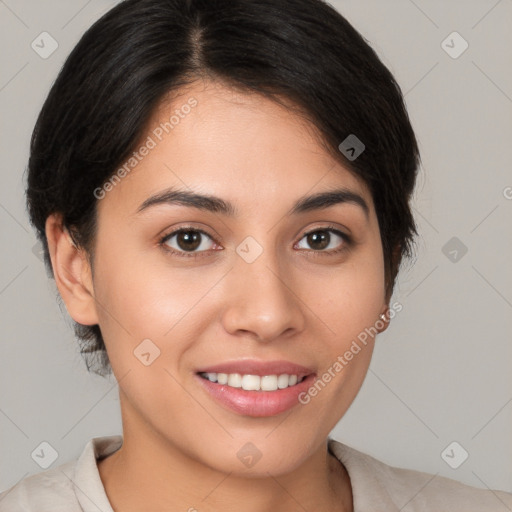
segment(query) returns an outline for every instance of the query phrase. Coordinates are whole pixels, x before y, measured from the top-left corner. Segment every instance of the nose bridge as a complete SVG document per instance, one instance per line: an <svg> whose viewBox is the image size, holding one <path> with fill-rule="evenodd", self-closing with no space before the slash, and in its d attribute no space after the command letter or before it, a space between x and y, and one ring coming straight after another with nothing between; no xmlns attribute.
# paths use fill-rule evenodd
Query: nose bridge
<svg viewBox="0 0 512 512"><path fill-rule="evenodd" d="M282 273L277 252L270 248L265 248L254 239L248 236L236 249L237 253L234 260L234 267L230 275L229 287L233 287L234 293L229 293L230 299L224 314L225 328L232 333L236 331L248 331L261 340L271 340L289 330L302 330L304 326L304 318L302 308L296 296L290 289L294 284L288 282L291 278L291 273L287 272Z"/></svg>

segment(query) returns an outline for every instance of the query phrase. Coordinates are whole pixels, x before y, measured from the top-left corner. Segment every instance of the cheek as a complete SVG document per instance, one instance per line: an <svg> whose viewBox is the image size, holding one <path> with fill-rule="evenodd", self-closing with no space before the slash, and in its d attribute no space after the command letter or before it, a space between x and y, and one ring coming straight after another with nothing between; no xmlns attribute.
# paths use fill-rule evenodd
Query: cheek
<svg viewBox="0 0 512 512"><path fill-rule="evenodd" d="M207 290L207 276L201 277L199 272L165 271L165 267L141 263L125 258L116 262L105 256L97 273L95 291L102 306L98 308L101 329L112 367L118 381L123 380L121 386L133 405L153 418L168 417L174 409L186 411L194 408L194 404L184 396L179 383L180 364L184 355L193 347L196 340L198 327L197 318L202 313L200 300ZM154 399L147 401L148 395Z"/></svg>
<svg viewBox="0 0 512 512"><path fill-rule="evenodd" d="M315 312L329 330L323 330L326 334L316 346L323 367L317 378L325 382L326 392L311 391L320 404L332 410L331 417L334 424L339 416L343 414L357 394L368 371L374 346L375 325L382 311L385 296L384 279L384 267L382 252L377 244L373 244L369 249L362 252L349 263L342 265L327 278L323 278L322 285L314 288L315 292L309 296L310 303L315 305ZM323 384L319 383L316 389L321 391Z"/></svg>
<svg viewBox="0 0 512 512"><path fill-rule="evenodd" d="M197 324L197 316L205 305L200 301L219 278L214 271L198 271L191 268L172 269L165 265L165 260L158 258L158 262L140 255L130 258L125 251L122 257L121 252L107 251L98 260L94 285L99 319L102 332L112 362L123 359L125 365L133 356L133 352L143 340L150 339L166 358L171 367L177 354L187 349L194 338L191 331Z"/></svg>
<svg viewBox="0 0 512 512"><path fill-rule="evenodd" d="M313 292L308 294L312 303L319 317L329 326L338 347L341 350L345 344L356 338L362 331L374 325L382 311L385 298L384 275L384 266L381 253L376 249L366 251L349 263L342 265L323 280L322 285L313 287Z"/></svg>

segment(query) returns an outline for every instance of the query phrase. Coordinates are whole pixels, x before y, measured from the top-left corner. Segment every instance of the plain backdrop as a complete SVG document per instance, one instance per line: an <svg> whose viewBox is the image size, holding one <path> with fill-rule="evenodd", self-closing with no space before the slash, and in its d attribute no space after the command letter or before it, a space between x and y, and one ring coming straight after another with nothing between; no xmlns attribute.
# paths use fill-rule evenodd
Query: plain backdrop
<svg viewBox="0 0 512 512"><path fill-rule="evenodd" d="M387 331L378 337L373 362L362 389L348 413L331 433L333 437L390 464L447 476L475 486L512 491L512 235L512 31L512 0L339 0L331 3L365 36L400 83L419 142L423 161L414 198L414 212L420 232L416 264L402 271L393 299L404 306ZM1 157L0 218L1 228L0 307L2 340L0 344L0 491L9 487L28 474L43 471L31 454L47 441L58 455L51 468L77 457L90 437L122 433L116 379L105 379L87 372L73 335L70 320L54 300L54 281L49 281L34 245L37 240L29 225L24 202L24 178L31 132L37 115L61 65L86 28L116 3L112 0L4 0L0 2L0 150ZM46 31L59 46L45 59L32 48Z"/></svg>

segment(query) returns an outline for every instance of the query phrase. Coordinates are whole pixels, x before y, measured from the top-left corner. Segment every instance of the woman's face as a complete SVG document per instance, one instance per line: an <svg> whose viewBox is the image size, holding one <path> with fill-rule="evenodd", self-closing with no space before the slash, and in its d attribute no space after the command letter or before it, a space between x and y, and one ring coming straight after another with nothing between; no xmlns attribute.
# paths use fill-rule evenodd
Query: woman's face
<svg viewBox="0 0 512 512"><path fill-rule="evenodd" d="M303 119L263 97L235 92L218 84L195 84L154 114L137 154L114 185L104 188L99 203L93 286L95 309L119 387L125 429L153 434L170 447L216 469L258 475L290 472L318 449L354 399L367 371L373 347L371 338L349 361L344 356L362 331L374 325L386 307L383 257L380 235L371 195L365 184L326 154ZM269 366L275 361L301 365L309 375L302 383L300 398L294 388L271 391L250 391L204 380L197 372L218 368L220 373L271 375L287 373L285 366ZM341 190L353 194L352 200L316 201L303 204L314 195ZM189 195L178 200L144 203L171 190ZM331 378L315 391L308 393L315 380L330 371ZM263 379L246 378L244 387L258 381L275 387L274 377ZM262 458L253 465L240 463L246 454ZM194 194L216 197L215 201L189 199ZM240 366L247 361L264 363L261 367ZM357 194L366 203L368 211L354 198ZM228 381L236 386L236 375Z"/></svg>

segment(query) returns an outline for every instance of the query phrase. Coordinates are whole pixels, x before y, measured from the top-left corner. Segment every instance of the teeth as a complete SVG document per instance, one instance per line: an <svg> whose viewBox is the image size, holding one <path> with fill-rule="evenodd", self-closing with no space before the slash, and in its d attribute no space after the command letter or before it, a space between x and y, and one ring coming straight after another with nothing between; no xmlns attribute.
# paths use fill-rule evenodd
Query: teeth
<svg viewBox="0 0 512 512"><path fill-rule="evenodd" d="M288 375L288 374L260 376L247 374L243 375L237 373L231 374L210 372L212 373L201 373L200 375L210 381L236 388L241 388L250 391L273 391L293 386L302 381L305 377L299 379L297 375Z"/></svg>
<svg viewBox="0 0 512 512"><path fill-rule="evenodd" d="M228 374L228 378L227 385L232 387L239 388L242 386L242 379L240 374ZM216 373L209 373L208 375L211 381L211 376L216 377Z"/></svg>
<svg viewBox="0 0 512 512"><path fill-rule="evenodd" d="M242 389L250 391L254 390L257 391L261 389L261 377L253 375L243 375L242 380Z"/></svg>
<svg viewBox="0 0 512 512"><path fill-rule="evenodd" d="M286 388L288 384L288 380L287 375L282 375L279 377L272 375L270 376L264 376L260 378L260 389L266 391L272 391L278 388L282 389L283 387L278 385L280 377L286 378Z"/></svg>
<svg viewBox="0 0 512 512"><path fill-rule="evenodd" d="M277 377L277 381L276 384L279 389L283 389L289 386L288 385L289 380L288 375L284 374Z"/></svg>
<svg viewBox="0 0 512 512"><path fill-rule="evenodd" d="M218 373L217 376L217 381L219 384L223 384L223 385L228 383L228 374L222 373Z"/></svg>

